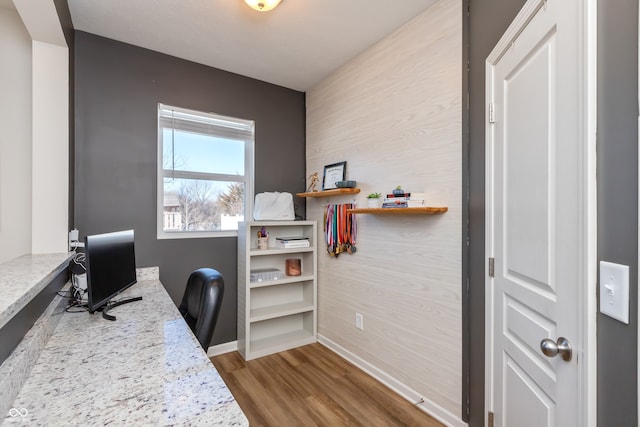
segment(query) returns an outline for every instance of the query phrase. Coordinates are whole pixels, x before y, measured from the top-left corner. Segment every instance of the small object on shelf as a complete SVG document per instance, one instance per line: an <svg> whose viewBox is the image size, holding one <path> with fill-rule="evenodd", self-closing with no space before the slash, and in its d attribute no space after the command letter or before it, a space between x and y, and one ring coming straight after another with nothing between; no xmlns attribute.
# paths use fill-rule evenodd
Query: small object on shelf
<svg viewBox="0 0 640 427"><path fill-rule="evenodd" d="M286 275L289 276L300 276L301 274L301 259L286 259Z"/></svg>
<svg viewBox="0 0 640 427"><path fill-rule="evenodd" d="M257 239L258 249L267 249L268 247L268 233L265 228L264 225L257 233L258 241Z"/></svg>
<svg viewBox="0 0 640 427"><path fill-rule="evenodd" d="M318 181L319 181L318 174L316 171L315 173L309 176L310 181L311 179L309 186L308 186L306 191L309 192L316 192L318 191L316 188Z"/></svg>
<svg viewBox="0 0 640 427"><path fill-rule="evenodd" d="M301 248L310 247L310 243L308 237L277 237L276 240L276 247L283 248Z"/></svg>
<svg viewBox="0 0 640 427"><path fill-rule="evenodd" d="M251 270L250 275L250 282L254 283L259 282L270 281L282 279L285 276L281 270L274 268L264 268L262 269L257 269Z"/></svg>
<svg viewBox="0 0 640 427"><path fill-rule="evenodd" d="M352 180L340 180L342 181L338 181L335 183L336 187L341 188L355 188L357 184L356 181Z"/></svg>
<svg viewBox="0 0 640 427"><path fill-rule="evenodd" d="M398 196L404 196L405 192L399 184L393 191L392 190L393 195Z"/></svg>
<svg viewBox="0 0 640 427"><path fill-rule="evenodd" d="M379 208L380 206L380 199L378 198L368 198L367 200L367 204L369 208Z"/></svg>
<svg viewBox="0 0 640 427"><path fill-rule="evenodd" d="M258 249L263 250L268 249L268 237L260 237L257 239Z"/></svg>
<svg viewBox="0 0 640 427"><path fill-rule="evenodd" d="M377 193L370 193L367 197L367 203L369 208L379 208L380 206L380 199L382 195L383 194L375 192Z"/></svg>

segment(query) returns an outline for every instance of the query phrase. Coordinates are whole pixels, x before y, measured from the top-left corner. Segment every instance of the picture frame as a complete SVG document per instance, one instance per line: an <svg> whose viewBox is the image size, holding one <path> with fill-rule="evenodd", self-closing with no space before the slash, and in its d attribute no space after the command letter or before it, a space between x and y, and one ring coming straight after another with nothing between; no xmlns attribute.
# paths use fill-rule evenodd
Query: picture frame
<svg viewBox="0 0 640 427"><path fill-rule="evenodd" d="M337 189L336 182L345 180L346 166L346 161L340 162L324 166L323 185L323 190Z"/></svg>

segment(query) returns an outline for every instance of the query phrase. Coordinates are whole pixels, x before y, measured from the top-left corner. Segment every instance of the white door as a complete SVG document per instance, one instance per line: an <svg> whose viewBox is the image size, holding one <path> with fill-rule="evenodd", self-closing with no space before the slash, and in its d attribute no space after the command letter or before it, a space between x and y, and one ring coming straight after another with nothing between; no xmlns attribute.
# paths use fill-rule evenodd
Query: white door
<svg viewBox="0 0 640 427"><path fill-rule="evenodd" d="M583 7L578 0L528 1L487 60L487 93L488 103L487 150L487 256L493 259L493 277L487 278L487 411L496 426L587 426L584 404L585 383L582 374L584 330L580 323L584 316L588 261L587 247L586 132L584 114L586 104L582 31ZM543 354L541 343L544 339L547 354Z"/></svg>

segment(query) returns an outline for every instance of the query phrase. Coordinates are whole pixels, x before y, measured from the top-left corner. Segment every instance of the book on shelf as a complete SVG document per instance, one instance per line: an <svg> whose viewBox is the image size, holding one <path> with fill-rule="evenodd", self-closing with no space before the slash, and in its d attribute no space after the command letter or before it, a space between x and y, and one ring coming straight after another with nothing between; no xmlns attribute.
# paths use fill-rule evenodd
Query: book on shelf
<svg viewBox="0 0 640 427"><path fill-rule="evenodd" d="M383 201L382 208L396 208L417 207L421 207L425 205L424 193L415 193L405 192L404 194L400 194L396 195L392 194L387 194Z"/></svg>
<svg viewBox="0 0 640 427"><path fill-rule="evenodd" d="M283 248L301 248L310 247L309 237L277 237L276 240L276 247Z"/></svg>
<svg viewBox="0 0 640 427"><path fill-rule="evenodd" d="M276 241L276 247L281 248L289 249L292 248L305 248L310 247L310 244L308 240L306 241L292 241L288 242Z"/></svg>
<svg viewBox="0 0 640 427"><path fill-rule="evenodd" d="M404 208L408 207L408 203L407 202L401 203L397 203L394 202L390 203L384 203L382 204L382 208Z"/></svg>
<svg viewBox="0 0 640 427"><path fill-rule="evenodd" d="M383 199L383 203L406 203L412 201L418 201L422 200L423 202L423 199L417 199L406 197L399 197L395 198L387 198Z"/></svg>

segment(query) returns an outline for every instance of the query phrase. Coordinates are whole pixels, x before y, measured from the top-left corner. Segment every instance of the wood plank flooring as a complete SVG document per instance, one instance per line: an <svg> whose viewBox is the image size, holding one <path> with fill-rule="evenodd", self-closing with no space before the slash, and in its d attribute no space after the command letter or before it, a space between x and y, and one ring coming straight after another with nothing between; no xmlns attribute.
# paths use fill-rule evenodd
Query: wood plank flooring
<svg viewBox="0 0 640 427"><path fill-rule="evenodd" d="M249 420L251 427L316 426L417 426L434 427L443 425L367 374L322 345L317 343L246 362L237 351L213 357L212 361Z"/></svg>

